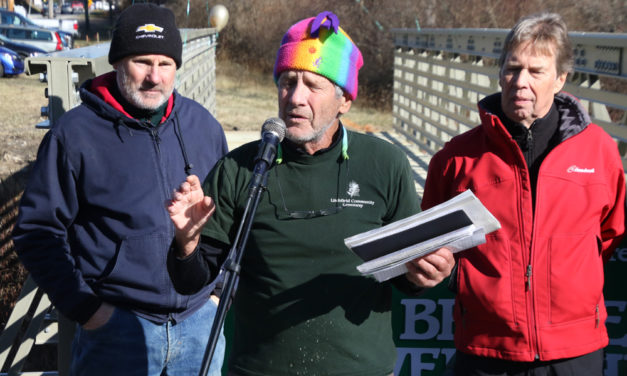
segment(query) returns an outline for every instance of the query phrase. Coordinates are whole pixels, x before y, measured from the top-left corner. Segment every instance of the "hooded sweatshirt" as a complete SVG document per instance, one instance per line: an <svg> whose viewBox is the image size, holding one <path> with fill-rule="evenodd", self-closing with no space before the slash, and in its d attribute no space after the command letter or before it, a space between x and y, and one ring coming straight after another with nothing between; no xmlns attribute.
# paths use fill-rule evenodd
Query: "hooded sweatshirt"
<svg viewBox="0 0 627 376"><path fill-rule="evenodd" d="M222 128L209 112L199 104L174 92L168 102L162 123L158 126L132 118L112 94L116 73L112 72L83 83L80 92L82 104L64 114L44 137L26 189L23 196L13 238L17 253L34 280L49 296L52 302L65 316L83 325L104 301L131 311L155 322L180 321L204 304L214 286L210 284L195 294L187 296L177 293L173 287L166 266L167 255L173 241L174 228L164 204L189 174L196 174L202 181L219 158L227 152L227 144Z"/></svg>

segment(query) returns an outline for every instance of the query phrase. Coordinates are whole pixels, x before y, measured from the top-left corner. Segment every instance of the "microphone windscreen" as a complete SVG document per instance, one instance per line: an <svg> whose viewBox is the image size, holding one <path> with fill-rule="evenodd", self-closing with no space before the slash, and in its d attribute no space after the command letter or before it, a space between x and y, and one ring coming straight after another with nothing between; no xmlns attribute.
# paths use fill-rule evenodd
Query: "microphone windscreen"
<svg viewBox="0 0 627 376"><path fill-rule="evenodd" d="M273 117L266 120L262 126L261 134L268 132L272 132L278 136L280 143L284 139L286 131L286 127L285 123L282 119L277 117Z"/></svg>

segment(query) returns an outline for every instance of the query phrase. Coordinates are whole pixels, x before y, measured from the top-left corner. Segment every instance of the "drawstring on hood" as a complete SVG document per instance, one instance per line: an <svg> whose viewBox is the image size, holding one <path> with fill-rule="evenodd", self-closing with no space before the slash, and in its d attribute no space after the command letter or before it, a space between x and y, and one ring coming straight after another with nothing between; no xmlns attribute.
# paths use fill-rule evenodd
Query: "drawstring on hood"
<svg viewBox="0 0 627 376"><path fill-rule="evenodd" d="M124 117L120 116L115 119L114 123L114 127L117 135L121 142L124 143L124 139L120 133L120 126L123 126L128 132L130 136L134 136L133 135L132 129L128 126L124 120Z"/></svg>
<svg viewBox="0 0 627 376"><path fill-rule="evenodd" d="M183 156L185 163L185 173L190 176L190 172L194 165L190 163L189 160L185 146L180 125L180 123L177 112L175 112L175 119L174 123L175 125L175 129L174 131L180 144Z"/></svg>

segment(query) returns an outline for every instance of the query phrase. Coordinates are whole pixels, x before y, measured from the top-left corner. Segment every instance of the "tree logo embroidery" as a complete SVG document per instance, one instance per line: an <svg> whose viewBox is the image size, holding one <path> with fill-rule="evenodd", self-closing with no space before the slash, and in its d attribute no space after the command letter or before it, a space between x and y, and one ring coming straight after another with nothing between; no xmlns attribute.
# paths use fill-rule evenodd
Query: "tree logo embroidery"
<svg viewBox="0 0 627 376"><path fill-rule="evenodd" d="M348 186L348 189L346 193L351 197L358 197L360 192L360 188L358 184L354 181L351 181Z"/></svg>

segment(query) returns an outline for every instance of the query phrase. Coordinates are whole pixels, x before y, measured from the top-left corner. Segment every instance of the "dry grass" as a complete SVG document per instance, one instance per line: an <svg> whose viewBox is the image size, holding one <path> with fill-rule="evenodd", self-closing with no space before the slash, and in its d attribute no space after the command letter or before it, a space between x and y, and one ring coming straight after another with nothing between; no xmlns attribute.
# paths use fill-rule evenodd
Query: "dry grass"
<svg viewBox="0 0 627 376"><path fill-rule="evenodd" d="M40 108L47 105L47 100L44 96L45 83L41 83L37 76L27 76L23 74L18 77L0 79L0 129L0 179L3 179L25 167L29 162L34 160L39 143L45 132L44 130L36 129L34 125L46 119L40 117Z"/></svg>
<svg viewBox="0 0 627 376"><path fill-rule="evenodd" d="M0 293L0 330L3 329L15 304L26 276L26 272L19 262L16 255L13 251L13 245L10 239L10 234L14 225L17 213L17 207L20 195L24 182L24 173L17 173L6 179L0 181L0 284L1 288Z"/></svg>
<svg viewBox="0 0 627 376"><path fill-rule="evenodd" d="M20 292L26 273L20 264L13 250L13 245L10 239L10 235L17 213L19 198L25 182L26 168L30 162L35 159L37 148L45 131L34 127L44 119L39 116L41 107L48 103L44 95L45 84L40 82L37 77L22 75L18 77L0 79L0 137L0 283L2 287L0 291L0 328L3 328Z"/></svg>

